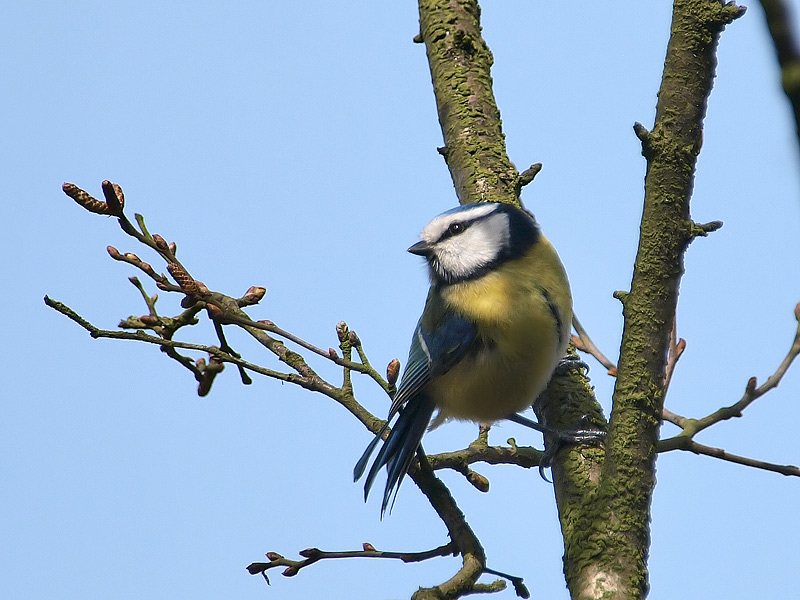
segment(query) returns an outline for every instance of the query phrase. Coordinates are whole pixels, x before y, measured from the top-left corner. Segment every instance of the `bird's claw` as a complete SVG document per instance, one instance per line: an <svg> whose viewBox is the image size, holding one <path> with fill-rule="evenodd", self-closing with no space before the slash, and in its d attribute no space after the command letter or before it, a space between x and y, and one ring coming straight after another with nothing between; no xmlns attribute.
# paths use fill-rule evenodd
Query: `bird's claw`
<svg viewBox="0 0 800 600"><path fill-rule="evenodd" d="M545 451L540 460L539 467L539 471L542 478L549 481L545 475L544 469L552 466L555 457L565 444L577 444L590 443L595 441L604 439L606 435L605 431L592 427L592 422L589 415L585 414L579 419L576 429L564 430L553 429L545 434L549 439Z"/></svg>
<svg viewBox="0 0 800 600"><path fill-rule="evenodd" d="M577 355L573 354L569 354L560 359L554 371L554 376L564 376L573 370L585 370L587 374L589 371L589 366Z"/></svg>

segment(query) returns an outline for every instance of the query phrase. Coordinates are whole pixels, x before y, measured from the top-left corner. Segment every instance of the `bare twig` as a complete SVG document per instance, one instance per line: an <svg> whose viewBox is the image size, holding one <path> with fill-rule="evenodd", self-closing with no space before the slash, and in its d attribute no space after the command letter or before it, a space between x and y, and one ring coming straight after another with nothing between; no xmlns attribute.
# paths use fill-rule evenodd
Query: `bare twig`
<svg viewBox="0 0 800 600"><path fill-rule="evenodd" d="M330 559L353 558L379 558L400 560L405 563L419 562L433 558L458 554L455 545L452 541L435 549L419 552L402 552L382 551L376 550L370 543L363 543L363 550L347 551L325 551L315 548L308 548L298 553L305 559L297 561L288 559L276 552L268 552L266 555L270 562L259 562L250 564L247 569L250 574L262 574L266 579L266 571L278 567L286 567L282 574L287 577L291 577L297 574L300 570L321 560Z"/></svg>
<svg viewBox="0 0 800 600"><path fill-rule="evenodd" d="M788 476L796 476L800 477L800 468L793 465L780 465L741 456L730 453L723 449L708 446L700 444L690 438L677 436L659 443L658 450L660 453L675 450L682 450L704 455L742 465L778 473Z"/></svg>
<svg viewBox="0 0 800 600"><path fill-rule="evenodd" d="M252 320L242 313L244 316L225 314L225 322L254 328L269 332L284 338L313 353L325 358L346 369L352 370L367 375L378 383L388 394L391 390L389 384L378 371L374 369L366 358L365 352L360 343L356 348L362 363L355 363L350 360L341 358L330 350L326 351L281 328L269 320Z"/></svg>
<svg viewBox="0 0 800 600"><path fill-rule="evenodd" d="M682 428L682 432L672 437L659 441L658 451L685 450L744 465L788 475L800 476L800 469L791 465L778 465L731 454L722 449L705 446L694 441L694 437L703 430L722 421L741 416L744 410L753 402L777 386L793 362L800 353L800 302L795 308L795 316L798 322L793 341L787 353L775 371L761 386L757 386L757 378L751 377L748 381L743 394L739 401L729 406L723 407L701 419L692 419L681 416L664 409L663 418Z"/></svg>
<svg viewBox="0 0 800 600"><path fill-rule="evenodd" d="M518 446L513 438L508 439L509 446L489 446L488 441L489 425L480 425L478 438L467 447L461 450L431 455L427 457L429 463L433 471L446 468L451 469L464 475L468 482L481 492L488 492L490 487L489 480L483 475L472 470L469 465L479 462L490 464L507 464L520 466L524 468L538 467L544 454L541 450L526 446L522 447Z"/></svg>
<svg viewBox="0 0 800 600"><path fill-rule="evenodd" d="M683 428L687 418L671 411L665 407L662 410L662 419L669 422L674 424L679 427Z"/></svg>
<svg viewBox="0 0 800 600"><path fill-rule="evenodd" d="M664 396L666 396L672 376L679 360L685 349L686 343L683 338L677 339L677 316L676 314L670 333L668 345L668 352L664 378Z"/></svg>
<svg viewBox="0 0 800 600"><path fill-rule="evenodd" d="M607 371L610 376L616 376L617 366L601 352L592 340L575 315L573 315L573 327L579 336L572 336L572 341L576 348L581 351L589 354L595 358Z"/></svg>
<svg viewBox="0 0 800 600"><path fill-rule="evenodd" d="M92 338L125 339L139 341L156 345L165 348L178 348L203 352L210 354L222 362L238 365L253 372L283 381L297 384L307 389L320 392L337 399L337 389L318 378L308 378L301 375L276 371L259 366L231 355L214 346L195 344L166 339L147 334L140 330L135 332L103 330L91 324L66 305L45 296L44 300L46 305L66 316L88 331Z"/></svg>
<svg viewBox="0 0 800 600"><path fill-rule="evenodd" d="M761 386L757 386L757 381L755 377L750 378L747 383L742 398L732 405L723 407L701 419L689 419L670 413L673 419L668 419L684 430L675 437L692 438L701 431L719 422L736 417L741 417L744 410L753 402L774 388L777 387L793 362L800 353L800 303L795 308L795 315L798 320L798 325L791 346L780 364ZM665 443L670 441L664 439Z"/></svg>

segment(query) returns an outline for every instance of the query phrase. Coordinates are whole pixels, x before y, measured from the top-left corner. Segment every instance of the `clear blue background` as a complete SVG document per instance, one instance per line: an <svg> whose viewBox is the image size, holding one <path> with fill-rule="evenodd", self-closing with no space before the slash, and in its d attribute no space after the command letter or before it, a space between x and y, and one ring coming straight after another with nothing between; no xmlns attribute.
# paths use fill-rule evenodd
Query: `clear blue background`
<svg viewBox="0 0 800 600"><path fill-rule="evenodd" d="M371 435L340 407L323 397L263 378L244 388L231 367L219 377L209 398L197 398L192 376L152 346L93 339L41 302L45 293L65 302L99 326L113 329L121 318L147 310L127 278L137 271L106 256L107 243L160 264L107 218L86 213L59 190L69 180L99 196L103 178L124 186L130 211L144 213L151 230L177 242L182 262L209 287L237 296L254 284L270 288L261 306L249 310L321 346L336 346L335 323L344 319L358 332L376 366L404 356L428 286L420 260L405 253L427 220L456 202L446 165L434 149L442 144L423 46L411 43L418 27L415 2L238 2L224 8L212 2L7 2L1 22L3 231L0 235L4 364L0 387L0 597L25 599L400 598L449 578L459 563L447 557L412 566L390 561L333 561L315 565L289 580L274 571L271 588L244 568L270 550L294 557L301 548L357 549L365 540L385 550L423 550L446 542L445 530L414 485L403 485L393 514L380 522L378 498L363 504L361 486L351 483L352 467ZM669 2L623 2L598 5L485 1L484 34L495 55L494 80L510 154L520 170L540 160L545 168L523 196L560 252L571 278L577 314L604 352L616 357L621 329L620 306L611 293L629 288L640 217L645 163L631 126L637 120L651 127L669 29ZM723 220L723 229L689 248L679 307L679 334L689 342L669 393L668 408L698 418L738 400L749 377L767 378L788 350L796 325L792 310L800 297L800 199L797 140L759 7L757 3L723 34L692 206L697 221ZM678 452L659 457L652 526L651 598L796 598L799 480ZM561 572L562 545L551 488L533 470L477 466L492 482L490 494L479 494L454 473L442 473L487 549L491 567L523 576L536 598L568 598ZM697 441L776 463L800 463L796 434L800 367L744 414L703 433ZM453 423L425 438L428 452L462 447L474 437L475 427ZM358 378L357 397L379 416L388 409L387 399L369 380ZM493 429L492 441L541 445L540 437L507 423ZM244 335L230 330L230 343L256 363L281 366ZM599 399L608 412L613 381L589 358ZM161 313L176 314L178 298L161 293ZM339 370L314 360L321 373L338 382ZM206 325L191 340L214 343Z"/></svg>

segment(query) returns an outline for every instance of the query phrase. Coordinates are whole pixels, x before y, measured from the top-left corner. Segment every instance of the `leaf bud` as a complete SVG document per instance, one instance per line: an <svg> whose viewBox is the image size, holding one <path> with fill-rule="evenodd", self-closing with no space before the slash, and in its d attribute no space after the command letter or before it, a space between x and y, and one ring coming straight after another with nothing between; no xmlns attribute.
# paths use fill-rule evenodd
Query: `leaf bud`
<svg viewBox="0 0 800 600"><path fill-rule="evenodd" d="M258 304L263 298L267 291L265 287L251 286L244 295L241 299L244 305L251 305Z"/></svg>
<svg viewBox="0 0 800 600"><path fill-rule="evenodd" d="M485 493L489 492L490 484L488 479L484 476L474 471L469 470L467 476L468 481L478 490Z"/></svg>
<svg viewBox="0 0 800 600"><path fill-rule="evenodd" d="M387 369L387 380L390 385L394 386L397 382L400 370L400 362L396 357L388 364Z"/></svg>
<svg viewBox="0 0 800 600"><path fill-rule="evenodd" d="M105 179L101 184L108 209L108 214L117 216L121 215L124 205L124 195L120 186Z"/></svg>
<svg viewBox="0 0 800 600"><path fill-rule="evenodd" d="M166 241L163 237L158 234L154 234L152 236L156 246L160 250L168 250L168 245Z"/></svg>
<svg viewBox="0 0 800 600"><path fill-rule="evenodd" d="M348 328L347 324L343 321L342 321L337 324L336 329L337 335L340 342L343 343L347 340L348 332Z"/></svg>
<svg viewBox="0 0 800 600"><path fill-rule="evenodd" d="M159 325L159 320L156 316L148 314L149 315L144 315L140 317L140 321L144 324L150 326L155 326Z"/></svg>

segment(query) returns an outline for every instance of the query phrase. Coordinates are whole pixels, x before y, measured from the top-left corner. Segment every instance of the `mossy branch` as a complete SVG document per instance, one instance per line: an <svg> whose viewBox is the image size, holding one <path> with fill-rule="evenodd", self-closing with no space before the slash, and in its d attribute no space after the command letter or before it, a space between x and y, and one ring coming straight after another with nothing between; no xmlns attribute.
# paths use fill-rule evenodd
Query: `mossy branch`
<svg viewBox="0 0 800 600"><path fill-rule="evenodd" d="M689 205L696 162L701 147L703 120L714 77L717 41L724 27L745 12L742 8L714 0L676 0L654 126L648 133L642 126L635 128L648 164L639 244L631 287L623 302L624 328L605 459L602 470L597 517L589 524L593 531L589 539L600 548L614 547L614 552L599 552L595 574L588 580L566 573L573 598L596 598L600 592L613 594L615 598L643 598L648 591L647 560L649 544L649 510L655 479L654 467L663 402L667 351L674 318L685 250L698 231L690 219Z"/></svg>
<svg viewBox="0 0 800 600"><path fill-rule="evenodd" d="M439 151L445 159L453 180L458 198L462 204L480 202L518 202L520 188L534 177L535 172L527 172L523 182L507 155L499 111L493 94L491 72L493 55L481 35L480 10L477 0L419 0L420 24L420 36L425 45L435 94L438 114L445 144Z"/></svg>

